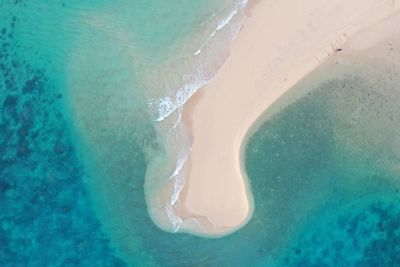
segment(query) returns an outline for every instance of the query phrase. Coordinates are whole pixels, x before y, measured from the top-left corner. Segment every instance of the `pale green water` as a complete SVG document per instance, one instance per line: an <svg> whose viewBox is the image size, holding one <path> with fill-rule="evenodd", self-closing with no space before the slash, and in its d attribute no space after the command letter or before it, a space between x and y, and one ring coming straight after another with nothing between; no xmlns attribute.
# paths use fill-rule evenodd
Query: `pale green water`
<svg viewBox="0 0 400 267"><path fill-rule="evenodd" d="M397 266L400 262L399 166L400 162L399 136L400 118L398 69L391 65L393 72L350 70L346 75L316 86L310 93L269 118L250 139L245 149L245 162L255 200L255 215L244 229L222 239L206 239L184 234L173 234L162 231L154 225L146 209L144 184L149 165L157 172L171 159L169 148L174 144L156 126L157 111L149 109L147 98L170 96L183 81L176 78L199 62L191 58L217 23L206 19L229 6L226 1L205 1L121 1L117 4L110 1L54 1L50 3L14 1L2 2L0 6L0 71L0 101L1 105L0 130L0 190L1 194L0 221L0 266L346 266ZM164 123L175 123L176 114L172 114ZM212 74L200 72L202 79ZM159 171L162 178L170 175ZM175 137L182 133L178 128Z"/></svg>

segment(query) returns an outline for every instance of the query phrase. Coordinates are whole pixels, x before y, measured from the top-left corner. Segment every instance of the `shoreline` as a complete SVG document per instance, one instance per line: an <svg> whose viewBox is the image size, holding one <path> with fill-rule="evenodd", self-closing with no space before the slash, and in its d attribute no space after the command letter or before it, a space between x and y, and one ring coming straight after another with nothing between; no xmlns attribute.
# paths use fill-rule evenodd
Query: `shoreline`
<svg viewBox="0 0 400 267"><path fill-rule="evenodd" d="M250 14L230 48L230 55L213 80L194 95L184 106L182 118L192 142L192 150L187 162L187 179L178 201L180 208L177 215L185 221L190 218L197 220L201 224L197 226L183 224L180 231L202 236L217 237L228 234L244 226L251 218L254 207L249 180L245 172L242 151L248 137L249 130L265 111L299 81L316 69L329 58L339 52L349 36L391 15L396 7L384 6L374 10L374 15L367 22L362 14L358 14L362 21L349 17L350 21L331 23L336 20L347 20L349 9L353 15L363 2L359 0L348 4L330 3L331 7L325 7L321 1L307 0L295 8L288 3L275 3L258 1L249 3L246 12ZM333 21L324 25L309 13L319 9L332 16ZM340 5L345 5L342 14L332 12ZM329 16L319 16L325 21ZM280 29L274 26L280 24Z"/></svg>

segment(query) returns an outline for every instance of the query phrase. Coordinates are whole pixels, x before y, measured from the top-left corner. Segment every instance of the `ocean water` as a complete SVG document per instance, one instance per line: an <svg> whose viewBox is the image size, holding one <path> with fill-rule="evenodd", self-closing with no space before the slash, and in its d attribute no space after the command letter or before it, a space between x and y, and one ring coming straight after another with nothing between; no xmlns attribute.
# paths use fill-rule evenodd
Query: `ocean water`
<svg viewBox="0 0 400 267"><path fill-rule="evenodd" d="M246 169L251 181L256 205L255 216L259 216L276 228L279 235L283 235L283 241L278 250L277 254L273 254L270 262L271 266L398 266L400 262L400 219L399 215L400 183L400 151L398 130L400 125L400 95L398 75L399 67L395 64L388 64L382 57L378 60L353 64L343 63L329 66L325 72L319 71L300 83L280 103L276 103L276 112L271 114L267 112L265 120L249 138L246 148ZM301 97L293 95L296 90L304 91ZM326 78L313 81L313 75ZM385 68L380 69L376 61L380 62Z"/></svg>
<svg viewBox="0 0 400 267"><path fill-rule="evenodd" d="M156 128L156 120L161 117L167 121L163 106L172 114L201 83L212 77L210 64L219 65L226 56L224 50L234 33L234 27L225 25L239 12L240 2L230 1L121 1L117 4L112 1L7 1L0 2L0 101L1 105L0 128L0 185L1 190L0 221L0 266L122 266L138 262L149 266L148 261L139 261L148 254L139 241L144 237L130 236L129 245L120 249L119 234L136 227L134 221L142 220L156 233L160 232L149 218L146 209L143 186L151 155L148 151L162 147L166 141L159 137L160 130ZM113 227L119 220L108 223L105 219L124 215L128 206L118 207L118 201L113 194L120 189L116 195L133 194L128 212L138 216L127 225L121 224L118 231ZM121 258L127 250L136 259L127 261ZM160 99L170 98L171 107L159 104ZM221 45L220 54L210 48ZM165 171L162 178L167 179L170 174ZM161 151L162 157L167 157L166 152ZM213 60L208 60L213 52Z"/></svg>
<svg viewBox="0 0 400 267"><path fill-rule="evenodd" d="M111 1L6 1L0 3L0 266L395 266L399 264L400 213L399 200L400 123L399 68L387 65L392 72L361 62L341 76L313 86L308 93L286 106L270 117L266 117L244 147L245 166L253 191L256 206L253 218L245 227L233 234L219 239L207 239L181 233L172 234L184 223L174 216L172 202L184 178L176 174L190 147L179 119L179 108L197 88L213 77L215 71L227 56L226 48L243 19L240 12L241 2L227 1L120 1L116 4ZM166 217L157 218L153 215L172 206ZM155 225L157 221L170 224L164 231ZM166 197L154 198L163 188L167 188Z"/></svg>
<svg viewBox="0 0 400 267"><path fill-rule="evenodd" d="M38 32L20 25L34 27L27 22L41 17L29 17L29 13L34 11L20 1L7 3L3 0L0 6L0 96L1 110L0 121L0 266L88 266L124 266L123 262L114 256L114 249L110 246L109 239L102 230L83 182L84 172L82 166L75 152L75 147L62 111L61 103L65 93L60 89L58 77L51 62L53 58L37 54L38 50L34 49L27 51L30 40ZM43 23L38 22L39 26L46 27ZM48 14L50 18L58 14ZM39 51L45 53L49 51Z"/></svg>
<svg viewBox="0 0 400 267"><path fill-rule="evenodd" d="M161 1L150 4L146 1L126 1L115 6L109 4L92 12L84 12L74 19L74 23L85 25L75 35L65 59L65 86L68 90L67 105L69 109L70 120L81 139L82 152L88 166L98 179L90 179L90 187L96 196L103 196L102 189L108 190L109 179L113 179L115 170L116 163L109 159L114 158L115 153L126 153L126 159L132 158L137 153L143 153L147 159L145 193L149 213L154 221L165 230L176 232L185 224L176 214L176 200L183 185L184 179L181 170L190 150L190 141L180 120L180 113L183 105L194 92L212 78L227 56L227 48L230 42L235 36L244 17L243 11L244 3L235 1L209 1L200 2L178 1L173 4ZM99 174L96 162L102 162L103 170ZM127 144L135 146L137 141L140 148L134 146L129 152ZM103 198L98 198L99 205L105 206ZM118 152L118 145L126 152Z"/></svg>

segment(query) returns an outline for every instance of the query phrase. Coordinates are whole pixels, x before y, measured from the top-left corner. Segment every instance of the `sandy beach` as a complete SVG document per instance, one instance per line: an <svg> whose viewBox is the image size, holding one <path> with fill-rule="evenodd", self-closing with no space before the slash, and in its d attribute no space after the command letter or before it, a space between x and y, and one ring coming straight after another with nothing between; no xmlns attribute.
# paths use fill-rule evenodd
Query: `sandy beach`
<svg viewBox="0 0 400 267"><path fill-rule="evenodd" d="M399 7L399 1L354 0L350 1L335 0L331 1L316 0L286 1L261 1L251 4L249 15L238 37L232 44L229 57L213 81L199 91L185 106L183 113L183 119L193 140L192 150L188 162L187 181L181 195L179 215L182 219L194 218L199 221L201 227L195 227L183 224L182 230L201 235L216 236L227 234L243 226L251 217L254 206L248 180L242 168L241 147L249 129L265 110L296 83L333 55L342 52L343 44L357 32L366 29L394 13Z"/></svg>

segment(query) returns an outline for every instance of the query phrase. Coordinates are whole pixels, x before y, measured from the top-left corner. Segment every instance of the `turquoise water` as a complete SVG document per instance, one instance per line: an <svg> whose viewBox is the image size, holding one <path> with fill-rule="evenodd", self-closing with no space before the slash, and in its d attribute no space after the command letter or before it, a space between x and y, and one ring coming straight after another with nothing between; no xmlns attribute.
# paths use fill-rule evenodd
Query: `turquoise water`
<svg viewBox="0 0 400 267"><path fill-rule="evenodd" d="M79 264L83 266L124 266L123 262L114 256L114 251L95 216L95 212L83 183L84 170L75 152L74 144L61 110L63 92L59 87L59 81L50 62L53 58L32 54L31 58L24 55L28 44L19 39L23 34L27 39L34 33L22 28L20 24L27 24L27 10L23 9L24 3L17 0L13 8L3 1L0 5L0 97L1 108L0 125L0 266L75 266ZM24 12L20 14L16 11L19 7Z"/></svg>
<svg viewBox="0 0 400 267"><path fill-rule="evenodd" d="M286 235L286 244L278 254L275 261L276 266L397 266L400 262L399 254L400 222L399 188L400 184L398 134L400 110L398 84L389 84L380 76L354 70L352 74L342 75L324 83L265 122L249 140L247 148L246 168L254 189L256 210L268 211L273 220L268 219L268 214L261 215L265 220L278 225L280 235Z"/></svg>
<svg viewBox="0 0 400 267"><path fill-rule="evenodd" d="M214 21L209 19L217 11L223 12L232 5L226 1L175 1L173 5L164 1L122 1L117 4L110 1L54 1L45 4L38 1L9 1L0 3L0 157L0 266L395 266L399 265L400 233L399 181L400 141L398 136L400 108L398 73L354 69L347 74L318 85L306 95L267 119L249 139L245 149L245 166L252 186L256 206L253 218L244 228L229 236L218 239L207 239L184 234L173 234L160 230L150 218L145 201L146 189L143 185L151 169L158 171L168 170L170 140L165 137L155 121L161 115L148 104L148 99L173 95L173 86L186 82L175 78L199 62L190 59L213 30ZM169 77L171 65L178 74ZM175 122L177 114L172 114L171 122ZM179 60L186 63L179 67Z"/></svg>

